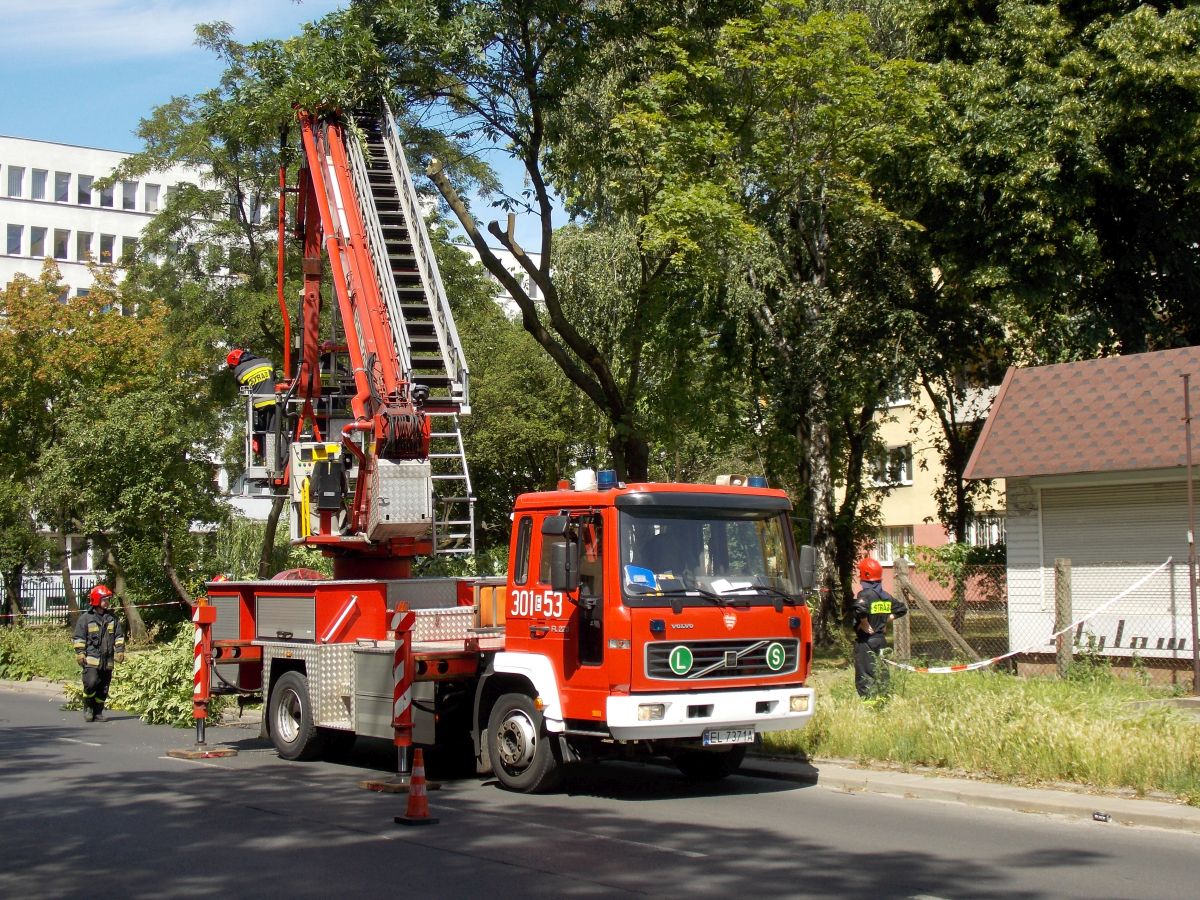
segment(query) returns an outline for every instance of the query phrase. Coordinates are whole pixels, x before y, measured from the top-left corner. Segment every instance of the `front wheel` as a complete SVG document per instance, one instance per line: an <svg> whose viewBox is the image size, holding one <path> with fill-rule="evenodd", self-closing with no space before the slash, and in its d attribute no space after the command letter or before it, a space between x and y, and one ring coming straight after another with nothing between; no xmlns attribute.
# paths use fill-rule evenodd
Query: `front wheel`
<svg viewBox="0 0 1200 900"><path fill-rule="evenodd" d="M306 677L301 672L289 671L280 676L271 693L268 708L268 720L271 739L280 757L289 760L309 760L317 758L321 754L323 747L322 736L315 723Z"/></svg>
<svg viewBox="0 0 1200 900"><path fill-rule="evenodd" d="M557 785L561 774L559 762L552 746L552 742L545 730L541 713L535 707L532 699L524 694L505 694L498 699L489 714L487 740L488 751L494 773L502 786L510 790L525 793L536 793L551 790Z"/></svg>
<svg viewBox="0 0 1200 900"><path fill-rule="evenodd" d="M747 752L747 745L740 745L728 750L694 750L676 751L671 757L672 761L686 778L695 781L716 781L729 776L739 769Z"/></svg>

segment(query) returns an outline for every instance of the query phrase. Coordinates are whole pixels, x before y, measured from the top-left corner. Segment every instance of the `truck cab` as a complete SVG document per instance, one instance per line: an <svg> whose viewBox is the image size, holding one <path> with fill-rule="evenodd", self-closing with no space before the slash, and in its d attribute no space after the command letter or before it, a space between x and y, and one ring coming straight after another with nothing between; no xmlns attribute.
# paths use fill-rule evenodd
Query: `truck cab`
<svg viewBox="0 0 1200 900"><path fill-rule="evenodd" d="M813 713L812 690L804 686L811 666L812 631L805 595L813 574L803 569L791 534L789 500L784 492L746 485L616 484L614 477L578 475L575 488L523 495L515 503L506 604L504 650L494 657L492 678L519 677L532 686L534 712L492 704L490 764L503 784L525 791L570 759L619 755L667 754L688 775L716 778L736 770L750 744L763 732L803 727Z"/></svg>

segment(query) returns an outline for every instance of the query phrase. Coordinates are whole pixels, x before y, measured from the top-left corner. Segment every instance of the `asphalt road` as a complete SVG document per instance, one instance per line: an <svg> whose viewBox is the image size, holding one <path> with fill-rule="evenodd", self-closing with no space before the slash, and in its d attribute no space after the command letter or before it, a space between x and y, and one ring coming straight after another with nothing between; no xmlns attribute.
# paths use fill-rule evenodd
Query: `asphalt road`
<svg viewBox="0 0 1200 900"><path fill-rule="evenodd" d="M92 726L46 697L0 693L0 897L322 896L577 897L635 894L678 896L977 898L1005 897L1164 898L1195 896L1199 836L1147 828L1112 828L1044 816L869 794L854 794L741 774L715 786L693 786L665 767L609 764L579 770L559 795L518 796L476 779L448 782L430 798L437 825L408 829L392 822L405 809L405 797L360 790L358 780L385 774L393 755L387 743L363 741L344 762L285 763L250 729L210 729L211 743L239 748L235 758L191 761L167 758L166 750L190 746L191 732L145 725L122 712Z"/></svg>

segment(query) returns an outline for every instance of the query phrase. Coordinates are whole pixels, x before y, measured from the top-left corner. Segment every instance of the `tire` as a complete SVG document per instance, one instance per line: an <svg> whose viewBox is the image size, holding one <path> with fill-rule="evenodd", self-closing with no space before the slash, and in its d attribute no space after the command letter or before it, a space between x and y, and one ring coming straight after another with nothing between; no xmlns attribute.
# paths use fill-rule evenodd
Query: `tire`
<svg viewBox="0 0 1200 900"><path fill-rule="evenodd" d="M708 782L720 780L734 773L740 768L747 751L747 745L740 745L728 750L698 750L676 751L671 757L673 763L688 780Z"/></svg>
<svg viewBox="0 0 1200 900"><path fill-rule="evenodd" d="M488 720L487 745L493 771L501 785L508 790L524 793L537 793L552 790L560 782L561 768L552 740L546 733L541 713L535 709L533 701L527 694L502 694L491 709Z"/></svg>
<svg viewBox="0 0 1200 900"><path fill-rule="evenodd" d="M306 678L301 672L289 671L280 676L271 692L268 708L268 720L271 739L280 757L289 760L312 760L321 755L323 748L323 736L316 726Z"/></svg>

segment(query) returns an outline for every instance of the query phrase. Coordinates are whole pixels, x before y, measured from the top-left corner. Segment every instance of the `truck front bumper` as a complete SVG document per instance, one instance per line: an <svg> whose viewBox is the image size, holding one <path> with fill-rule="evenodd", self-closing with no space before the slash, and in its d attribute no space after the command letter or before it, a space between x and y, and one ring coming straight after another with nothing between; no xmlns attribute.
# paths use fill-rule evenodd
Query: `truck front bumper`
<svg viewBox="0 0 1200 900"><path fill-rule="evenodd" d="M644 740L698 738L708 729L729 729L752 728L757 733L803 728L813 716L815 700L813 688L804 687L784 688L736 690L714 692L643 694L609 697L607 701L607 722L611 735L617 740ZM661 718L648 718L661 713Z"/></svg>

